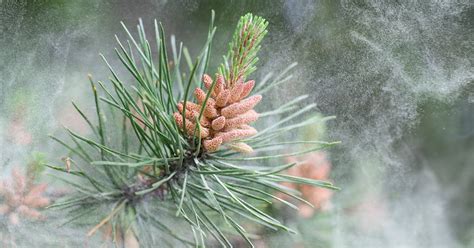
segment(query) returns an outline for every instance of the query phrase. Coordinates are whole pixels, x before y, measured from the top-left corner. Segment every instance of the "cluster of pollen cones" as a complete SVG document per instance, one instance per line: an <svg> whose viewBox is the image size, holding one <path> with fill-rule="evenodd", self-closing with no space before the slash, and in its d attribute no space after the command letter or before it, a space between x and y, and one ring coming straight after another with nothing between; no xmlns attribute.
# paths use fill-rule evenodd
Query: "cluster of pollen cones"
<svg viewBox="0 0 474 248"><path fill-rule="evenodd" d="M311 152L300 158L291 157L287 158L287 162L292 163L297 163L297 165L292 167L285 172L289 175L317 180L327 181L331 170L331 165L324 152ZM296 189L302 193L303 198L312 204L314 208L302 203L299 204L299 212L300 216L307 218L311 217L315 211L322 211L327 210L330 206L330 199L332 195L332 190L307 185L301 185L285 182L281 184L292 189ZM278 197L286 200L290 200L289 196L279 192Z"/></svg>
<svg viewBox="0 0 474 248"><path fill-rule="evenodd" d="M222 75L216 74L215 85L204 107L204 102L206 98L206 93L200 88L195 89L194 94L198 103L189 102L177 104L179 112L174 112L174 117L179 127L183 130L183 121L184 125L185 133L190 136L198 135L199 130L203 146L206 151L211 152L217 151L222 144L228 143L231 148L237 151L245 153L249 153L253 151L251 147L242 142L234 142L237 140L255 135L258 130L248 125L258 119L258 113L252 109L262 100L262 95L255 95L248 97L256 82L251 80L244 83L243 80L238 80L234 83L226 83ZM212 79L209 75L203 74L202 81L207 90L210 90L213 83ZM202 117L199 121L200 127L196 125L202 108L204 108ZM183 118L183 111L185 116L185 121Z"/></svg>
<svg viewBox="0 0 474 248"><path fill-rule="evenodd" d="M12 170L12 182L4 181L0 182L0 197L4 200L0 205L0 215L7 216L11 224L16 225L20 223L20 217L22 217L36 220L45 218L37 209L46 207L51 201L43 195L47 187L47 184L41 184L35 185L25 176L16 169Z"/></svg>

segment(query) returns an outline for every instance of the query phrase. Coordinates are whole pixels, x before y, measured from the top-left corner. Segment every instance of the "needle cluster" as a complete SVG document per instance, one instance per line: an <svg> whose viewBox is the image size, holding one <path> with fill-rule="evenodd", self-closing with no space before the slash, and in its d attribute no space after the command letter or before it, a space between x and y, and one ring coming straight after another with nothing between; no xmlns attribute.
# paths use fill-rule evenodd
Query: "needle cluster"
<svg viewBox="0 0 474 248"><path fill-rule="evenodd" d="M74 189L74 193L53 203L50 208L68 211L69 218L63 223L88 222L91 228L87 234L91 237L101 230L113 236L111 240L127 240L145 247L168 246L175 247L177 241L187 246L203 246L217 242L223 247L232 247L229 237L239 236L252 246L252 234L246 229L247 223L254 223L273 230L293 231L263 209L264 204L272 204L274 199L292 207L296 205L275 196L276 191L312 206L292 189L282 186L284 182L309 185L337 190L331 183L288 175L283 172L297 163L281 163L283 158L300 155L334 145L334 142L286 140L281 142L285 135L319 120L305 114L313 112L316 104L307 104L302 109L298 106L307 96L298 97L280 105L276 108L257 114L254 108L262 99L263 94L291 80L289 73L294 64L275 75L269 74L259 82L245 79L256 69L257 55L268 24L263 18L248 14L240 19L230 45L229 52L214 79L207 74L211 58L211 47L216 30L213 11L208 36L203 48L193 63L186 47L171 36L169 49L162 25L155 21L153 38L148 37L142 22L137 26L138 36L134 36L123 24L128 39L125 43L116 37L118 46L115 50L119 60L128 73L125 77L119 74L103 56L111 74L109 83L90 81L95 108L95 120L90 119L80 107L73 103L75 108L92 130L92 138L66 128L70 141L52 137L69 151L65 165L45 164L59 173L59 177ZM303 143L310 144L309 148L295 151L291 148ZM257 120L264 120L262 127L258 132L253 126ZM101 220L87 219L91 216L99 216Z"/></svg>

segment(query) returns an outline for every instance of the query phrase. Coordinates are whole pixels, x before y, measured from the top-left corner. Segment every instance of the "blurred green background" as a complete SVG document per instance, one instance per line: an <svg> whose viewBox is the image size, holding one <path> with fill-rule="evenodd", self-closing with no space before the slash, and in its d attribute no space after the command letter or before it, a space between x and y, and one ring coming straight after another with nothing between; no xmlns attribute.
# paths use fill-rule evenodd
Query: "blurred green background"
<svg viewBox="0 0 474 248"><path fill-rule="evenodd" d="M139 17L150 30L154 18L162 22L168 35L173 34L189 48L193 56L197 54L206 37L211 8L216 11L217 34L213 48L212 68L218 65L238 17L248 12L263 16L270 22L269 34L264 43L258 70L254 77L258 80L271 70L281 70L294 61L299 63L294 79L268 98L271 104L281 104L301 94L309 94L324 115L336 115L337 119L327 123L327 139L343 141L341 145L329 151L333 169L330 179L344 189L333 196L331 212L316 215L310 220L296 218L293 224L301 230L299 235L268 234L267 247L287 247L291 244L309 247L473 247L474 239L474 71L472 66L474 50L474 7L472 1L340 1L324 0L252 1L138 0L132 1L0 0L0 165L6 176L8 168L25 162L32 152L54 153L54 147L46 134L57 132L61 125L78 125L68 112L73 110L69 103L72 98L86 108L91 108L86 75L91 72L97 80L107 80L108 72L97 54L102 53L109 58L113 58L114 36L124 37L119 21L130 27L136 26ZM23 131L31 134L31 142L22 145L11 141L11 122L21 120Z"/></svg>

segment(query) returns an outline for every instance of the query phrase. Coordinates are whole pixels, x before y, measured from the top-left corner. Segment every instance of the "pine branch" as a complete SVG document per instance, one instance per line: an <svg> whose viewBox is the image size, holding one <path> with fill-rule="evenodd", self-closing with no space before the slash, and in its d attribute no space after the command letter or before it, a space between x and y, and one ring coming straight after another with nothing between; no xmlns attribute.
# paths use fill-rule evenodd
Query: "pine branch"
<svg viewBox="0 0 474 248"><path fill-rule="evenodd" d="M99 124L95 126L79 107L74 106L93 130L94 137L86 137L67 129L73 143L53 138L72 153L66 167L45 165L59 173L58 180L62 180L75 189L76 193L54 204L49 208L70 209L72 218L67 222L75 222L87 213L107 209L113 210L101 212L101 223L91 223L90 235L111 226L134 242L138 240L142 246L152 246L157 244L154 233L177 240L186 245L206 245L205 236L209 234L224 247L230 247L229 235L239 235L251 244L252 235L242 225L241 217L271 229L292 231L276 218L264 212L260 206L264 204L272 204L272 199L294 207L292 203L273 195L274 190L311 205L296 192L282 186L282 182L297 183L337 190L331 183L285 175L283 171L295 165L294 163L268 167L264 165L284 157L299 155L332 146L337 142L296 141L278 142L280 136L316 122L314 118L302 118L315 109L313 105L309 105L293 113L286 114L296 109L305 96L300 97L259 115L252 109L263 97L259 95L249 96L256 83L252 80L244 83L245 78L256 69L257 53L266 31L267 23L263 18L249 14L242 17L237 26L226 60L215 80L205 74L211 57L210 53L215 30L212 13L211 24L205 45L193 64L185 47L176 45L175 38L170 39L173 56L168 56L163 27L155 21L155 37L157 42L155 48L149 43L142 22L138 26L138 38L132 36L130 31L123 25L129 40L122 42L116 37L118 46L115 50L119 60L134 80L132 84L125 82L106 59L102 56L111 73L110 83L91 82ZM289 79L288 73L293 65L264 86L258 84L256 89L265 92ZM278 118L259 132L250 125L259 117ZM189 225L190 230L177 233L165 221ZM290 149L304 143L306 149L293 152L280 152L277 148ZM190 97L193 86L200 77L207 92L198 87L194 89L194 99ZM119 123L110 121L112 115L123 117ZM187 61L188 69L181 65L182 54ZM254 152L253 156L245 156L241 152ZM194 242L189 241L188 235L194 235ZM173 67L169 66L169 58L173 59ZM78 207L85 209L77 214ZM182 77L185 71L189 78Z"/></svg>

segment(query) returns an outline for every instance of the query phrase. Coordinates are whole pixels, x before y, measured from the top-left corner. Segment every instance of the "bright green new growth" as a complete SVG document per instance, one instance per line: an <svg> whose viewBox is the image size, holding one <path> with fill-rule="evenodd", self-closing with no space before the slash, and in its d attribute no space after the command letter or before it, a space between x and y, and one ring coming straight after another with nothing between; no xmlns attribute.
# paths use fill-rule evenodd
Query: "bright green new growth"
<svg viewBox="0 0 474 248"><path fill-rule="evenodd" d="M286 175L281 172L296 164L274 164L281 158L303 154L334 145L337 142L303 141L292 141L278 142L287 132L322 121L311 116L302 120L305 114L313 112L316 105L310 104L301 109L297 106L308 96L302 96L260 115L261 119L272 118L272 124L263 127L258 134L244 140L254 148L255 155L246 157L227 149L208 154L200 148L200 141L188 138L177 125L172 116L179 99L189 100L191 88L207 70L211 46L215 31L213 12L206 44L194 63L183 44L176 45L175 38L171 37L172 56L168 56L163 28L155 21L154 26L156 45L150 44L140 20L137 39L123 25L129 39L124 43L117 38L118 48L116 52L121 63L130 74L125 82L105 59L111 73L110 86L91 80L98 124L94 124L77 105L73 105L89 125L95 136L91 139L67 129L72 144L52 137L70 151L70 168L46 164L50 168L62 172L57 178L74 187L76 192L65 199L54 203L51 208L68 209L70 218L64 224L78 221L90 225L89 237L109 225L113 229L111 241L138 243L144 247L163 246L163 242L175 247L174 240L190 245L204 246L211 241L227 248L233 245L228 237L241 236L250 244L252 235L242 226L242 219L253 222L274 230L282 229L292 231L278 220L262 210L261 206L277 201L294 208L294 204L275 197L271 192L281 192L306 203L296 192L281 185L281 182L300 183L337 190L331 183ZM247 14L239 21L229 53L230 66L221 68L230 82L246 77L255 70L256 56L267 25L265 19ZM265 92L289 80L288 71L296 65L292 65L277 76L267 75L256 87L257 93ZM305 149L294 152L284 152L301 144L306 144ZM86 218L100 215L100 221ZM103 96L99 94L96 84L100 86ZM184 57L187 67L181 64ZM178 216L182 223L176 224ZM170 69L171 60L174 66Z"/></svg>
<svg viewBox="0 0 474 248"><path fill-rule="evenodd" d="M221 74L224 75L228 83L232 85L239 80L244 81L246 77L256 70L255 64L258 62L257 54L261 47L260 44L267 32L268 23L264 18L257 16L253 16L250 12L244 16L240 18L233 36L232 42L229 45L229 51L227 55L224 59L225 63L221 65L220 70Z"/></svg>

